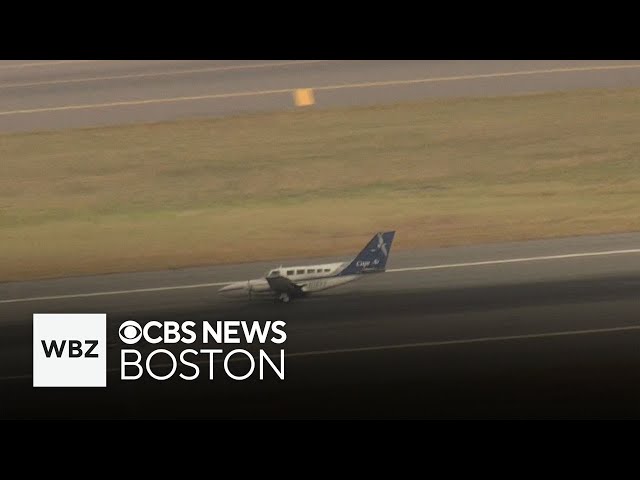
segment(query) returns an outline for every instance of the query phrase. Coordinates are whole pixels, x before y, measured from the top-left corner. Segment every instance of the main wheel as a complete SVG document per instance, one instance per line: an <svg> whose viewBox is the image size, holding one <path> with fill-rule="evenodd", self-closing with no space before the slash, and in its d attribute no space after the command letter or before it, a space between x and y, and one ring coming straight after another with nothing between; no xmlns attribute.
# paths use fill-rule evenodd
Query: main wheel
<svg viewBox="0 0 640 480"><path fill-rule="evenodd" d="M284 293L280 295L279 300L283 303L288 303L290 302L290 298L288 294Z"/></svg>

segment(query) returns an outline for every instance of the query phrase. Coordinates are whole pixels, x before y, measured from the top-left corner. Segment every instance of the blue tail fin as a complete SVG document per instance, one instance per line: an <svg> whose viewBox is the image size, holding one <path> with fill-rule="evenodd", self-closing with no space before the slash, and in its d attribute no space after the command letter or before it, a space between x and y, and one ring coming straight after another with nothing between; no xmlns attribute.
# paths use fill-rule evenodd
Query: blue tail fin
<svg viewBox="0 0 640 480"><path fill-rule="evenodd" d="M394 231L376 233L366 246L356 257L339 275L351 275L376 272L381 272L385 271L387 261L395 234Z"/></svg>

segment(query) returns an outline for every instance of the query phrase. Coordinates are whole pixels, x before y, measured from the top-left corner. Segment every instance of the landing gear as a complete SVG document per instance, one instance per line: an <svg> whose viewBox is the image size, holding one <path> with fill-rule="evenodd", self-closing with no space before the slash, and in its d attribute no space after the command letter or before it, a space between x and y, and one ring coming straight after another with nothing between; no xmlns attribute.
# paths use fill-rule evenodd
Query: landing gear
<svg viewBox="0 0 640 480"><path fill-rule="evenodd" d="M289 295L286 293L282 293L278 298L278 300L282 303L289 303L291 299Z"/></svg>

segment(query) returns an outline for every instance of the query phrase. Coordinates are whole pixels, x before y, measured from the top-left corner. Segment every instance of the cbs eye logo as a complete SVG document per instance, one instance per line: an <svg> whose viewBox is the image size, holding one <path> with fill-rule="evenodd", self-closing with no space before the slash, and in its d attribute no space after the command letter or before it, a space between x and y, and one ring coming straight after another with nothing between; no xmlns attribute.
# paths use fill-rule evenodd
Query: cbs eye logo
<svg viewBox="0 0 640 480"><path fill-rule="evenodd" d="M126 344L130 345L134 344L138 342L142 336L142 330L138 323L134 321L130 320L131 321L126 321L120 326L119 331L119 335L121 340Z"/></svg>

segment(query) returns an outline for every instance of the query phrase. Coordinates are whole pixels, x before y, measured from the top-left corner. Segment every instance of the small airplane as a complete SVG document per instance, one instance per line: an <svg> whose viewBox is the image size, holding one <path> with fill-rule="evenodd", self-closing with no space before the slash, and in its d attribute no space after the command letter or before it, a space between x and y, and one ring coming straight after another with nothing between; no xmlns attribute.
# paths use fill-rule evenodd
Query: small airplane
<svg viewBox="0 0 640 480"><path fill-rule="evenodd" d="M293 299L303 297L315 292L337 287L361 278L364 274L384 272L396 231L377 232L361 252L349 263L343 262L314 265L281 267L268 271L264 278L235 282L225 286L218 291L221 295L226 296L255 298L256 297L270 297L280 302L287 303Z"/></svg>

